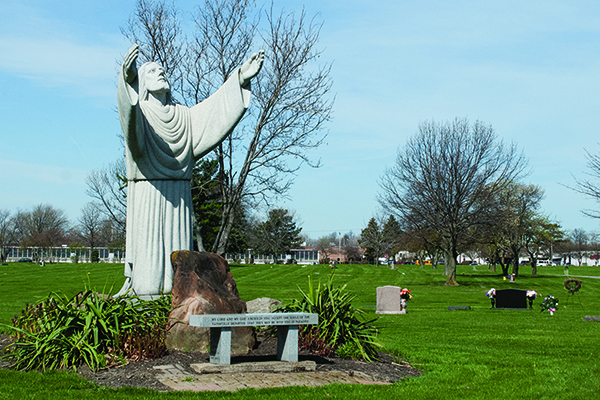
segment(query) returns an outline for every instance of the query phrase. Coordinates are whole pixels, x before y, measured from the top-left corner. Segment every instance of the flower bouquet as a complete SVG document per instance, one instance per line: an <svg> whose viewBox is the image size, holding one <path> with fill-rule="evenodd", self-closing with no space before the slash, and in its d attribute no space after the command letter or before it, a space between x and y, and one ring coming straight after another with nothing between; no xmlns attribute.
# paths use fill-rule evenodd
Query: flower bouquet
<svg viewBox="0 0 600 400"><path fill-rule="evenodd" d="M492 308L495 308L495 304L496 290L495 288L491 288L486 294L487 297L490 298Z"/></svg>
<svg viewBox="0 0 600 400"><path fill-rule="evenodd" d="M554 296L550 295L546 296L548 297L545 297L541 305L541 309L542 308L541 312L545 311L549 311L551 316L555 312L559 301Z"/></svg>
<svg viewBox="0 0 600 400"><path fill-rule="evenodd" d="M529 308L532 308L533 302L533 301L537 296L537 292L532 290L528 290L526 293L526 296L529 303Z"/></svg>
<svg viewBox="0 0 600 400"><path fill-rule="evenodd" d="M412 299L411 291L408 289L406 288L402 289L402 290L400 295L401 299L408 300Z"/></svg>
<svg viewBox="0 0 600 400"><path fill-rule="evenodd" d="M400 314L406 314L407 302L408 300L412 299L412 297L410 293L410 289L405 288L401 290L400 295Z"/></svg>

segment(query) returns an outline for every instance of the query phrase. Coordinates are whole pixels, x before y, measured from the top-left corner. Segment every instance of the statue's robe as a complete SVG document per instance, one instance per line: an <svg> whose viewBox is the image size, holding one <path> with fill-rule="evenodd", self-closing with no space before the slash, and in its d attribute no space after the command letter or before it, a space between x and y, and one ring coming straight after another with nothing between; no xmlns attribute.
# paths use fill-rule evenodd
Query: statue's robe
<svg viewBox="0 0 600 400"><path fill-rule="evenodd" d="M193 250L192 217L193 209L190 183L195 162L213 149L232 131L247 109L250 98L249 85L241 88L237 70L221 88L206 100L190 108L180 105L161 105L138 99L137 87L126 82L122 73L119 78L118 93L118 111L125 140L128 184L127 195L125 284L119 294L123 294L130 286L139 297L171 292L173 273L170 260L171 252L178 250Z"/></svg>

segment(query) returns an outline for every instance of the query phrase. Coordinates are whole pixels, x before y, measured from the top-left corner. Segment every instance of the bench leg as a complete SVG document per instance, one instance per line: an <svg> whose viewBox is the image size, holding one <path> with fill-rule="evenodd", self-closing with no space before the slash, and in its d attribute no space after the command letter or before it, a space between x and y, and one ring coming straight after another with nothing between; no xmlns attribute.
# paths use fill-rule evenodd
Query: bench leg
<svg viewBox="0 0 600 400"><path fill-rule="evenodd" d="M231 327L223 327L221 328L210 328L210 363L217 364L231 364Z"/></svg>
<svg viewBox="0 0 600 400"><path fill-rule="evenodd" d="M296 362L298 361L298 325L293 325L287 326L283 325L278 327L277 342L277 359L281 361Z"/></svg>

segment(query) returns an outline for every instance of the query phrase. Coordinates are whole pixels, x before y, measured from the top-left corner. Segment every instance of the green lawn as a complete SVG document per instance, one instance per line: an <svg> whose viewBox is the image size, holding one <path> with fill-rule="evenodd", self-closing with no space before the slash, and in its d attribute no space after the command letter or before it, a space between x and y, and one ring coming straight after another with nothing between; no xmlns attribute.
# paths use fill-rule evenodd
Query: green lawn
<svg viewBox="0 0 600 400"><path fill-rule="evenodd" d="M245 390L234 393L162 393L133 389L103 389L66 373L43 374L0 371L0 398L211 398L362 398L453 399L458 398L485 399L568 399L597 398L600 390L600 322L583 322L583 315L600 315L600 279L580 278L584 284L579 294L569 299L564 286L564 267L539 267L539 276L533 278L529 267L520 267L521 275L514 284L480 266L474 272L472 266L459 266L457 274L460 287L445 287L441 270L423 269L417 266L400 266L396 272L384 266L342 265L336 272L336 284L346 284L357 296L354 303L371 317L375 316L376 286L395 285L410 288L414 297L408 304L408 314L379 316L380 340L388 352L397 354L424 372L421 377L409 379L391 386L332 385L319 388L287 388L263 390ZM34 301L54 289L73 294L82 289L89 278L93 286L100 288L113 285L116 292L123 281L121 264L35 266L31 264L11 264L0 268L0 322L5 323L28 302ZM242 298L273 297L285 302L297 296L297 286L307 288L307 275L324 281L331 270L326 266L281 266L258 265L243 267L233 266L232 271ZM492 310L485 294L490 287L529 289L536 290L541 296L552 294L561 301L554 316L539 311L542 298L536 299L533 310ZM600 267L570 267L570 276L600 276ZM471 305L472 311L447 311L450 305Z"/></svg>

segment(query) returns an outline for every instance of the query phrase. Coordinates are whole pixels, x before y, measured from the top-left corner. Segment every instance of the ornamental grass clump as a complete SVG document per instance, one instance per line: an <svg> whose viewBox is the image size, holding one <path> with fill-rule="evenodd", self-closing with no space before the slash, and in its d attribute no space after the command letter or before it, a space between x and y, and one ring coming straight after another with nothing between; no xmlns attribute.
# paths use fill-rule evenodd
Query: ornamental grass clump
<svg viewBox="0 0 600 400"><path fill-rule="evenodd" d="M322 285L320 280L316 288L313 284L311 277L308 278L309 282L308 293L298 288L303 297L299 300L294 299L292 303L277 311L284 312L295 312L316 313L319 317L318 325L309 325L301 326L299 330L299 340L301 348L311 350L323 355L330 355L334 352L343 358L362 359L369 361L376 359L377 349L382 346L376 343L377 329L371 325L377 319L365 320L362 311L353 306L352 302L355 297L346 291L346 285L339 287L333 285L334 274L331 274L326 283Z"/></svg>
<svg viewBox="0 0 600 400"><path fill-rule="evenodd" d="M93 370L112 365L117 365L127 359L153 358L162 355L166 349L164 342L171 305L170 296L163 296L156 301L146 302L134 296L114 298L89 290L85 290L70 298L62 294L52 293L34 305L27 304L20 315L14 315L12 328L16 341L9 352L4 357L11 360L13 368L21 370L49 370L79 366L85 363Z"/></svg>

